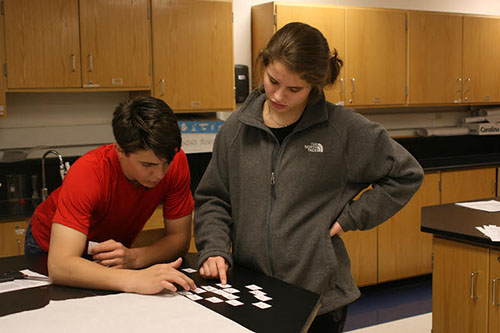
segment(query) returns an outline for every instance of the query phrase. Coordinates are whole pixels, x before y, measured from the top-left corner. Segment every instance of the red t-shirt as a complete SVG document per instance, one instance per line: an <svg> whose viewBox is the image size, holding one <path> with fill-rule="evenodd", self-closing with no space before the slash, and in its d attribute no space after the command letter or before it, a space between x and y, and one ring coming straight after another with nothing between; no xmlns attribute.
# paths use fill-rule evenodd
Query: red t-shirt
<svg viewBox="0 0 500 333"><path fill-rule="evenodd" d="M166 175L158 185L151 189L136 187L129 182L122 171L115 149L113 145L105 145L86 153L72 165L61 186L51 193L48 198L37 207L31 219L33 236L39 245L44 251L48 251L50 239L51 226L53 222L65 225L86 234L89 241L101 242L112 239L130 247L137 236L160 203L163 203L163 214L165 219L174 219L183 217L190 214L194 208L193 198L190 189L190 174L186 156L182 150L175 155Z"/></svg>

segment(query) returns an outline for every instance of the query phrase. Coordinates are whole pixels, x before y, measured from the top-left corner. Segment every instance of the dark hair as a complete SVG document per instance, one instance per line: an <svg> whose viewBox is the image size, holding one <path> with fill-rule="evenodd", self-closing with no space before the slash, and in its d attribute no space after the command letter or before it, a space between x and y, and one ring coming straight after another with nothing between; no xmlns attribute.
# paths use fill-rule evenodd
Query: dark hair
<svg viewBox="0 0 500 333"><path fill-rule="evenodd" d="M311 84L312 88L309 98L314 99L318 98L323 95L323 88L334 83L340 72L343 61L337 57L337 51L330 52L327 40L319 30L307 24L298 22L293 22L285 25L274 34L265 48L261 50L257 58L257 71L260 76L259 80L262 85L262 73L267 66L274 61L280 61L291 71L299 74L301 78Z"/></svg>
<svg viewBox="0 0 500 333"><path fill-rule="evenodd" d="M125 102L121 103L114 111L112 123L114 137L119 146L124 150L125 154L129 154L141 150L152 150L156 156L170 163L181 146L181 135L175 115L169 106L162 100L146 96L140 96Z"/></svg>

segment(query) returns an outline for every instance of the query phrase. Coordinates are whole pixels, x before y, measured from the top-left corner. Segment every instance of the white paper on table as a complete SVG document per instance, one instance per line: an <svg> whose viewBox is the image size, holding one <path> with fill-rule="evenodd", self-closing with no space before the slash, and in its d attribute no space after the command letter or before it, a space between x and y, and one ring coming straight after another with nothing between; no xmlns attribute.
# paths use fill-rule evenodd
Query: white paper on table
<svg viewBox="0 0 500 333"><path fill-rule="evenodd" d="M39 277L42 278L46 278L46 281L42 280L22 279L17 279L13 281L4 282L0 283L0 293L3 293L18 290L42 286L51 284L47 276L25 269L20 271L29 276Z"/></svg>
<svg viewBox="0 0 500 333"><path fill-rule="evenodd" d="M456 205L465 207L478 210L489 212L499 212L500 210L500 202L495 200L489 200L487 201L465 202L456 203Z"/></svg>
<svg viewBox="0 0 500 333"><path fill-rule="evenodd" d="M0 326L4 332L36 332L45 333L70 332L74 333L105 332L169 332L184 333L201 332L234 333L251 331L223 316L176 293L165 293L158 295L142 295L126 293L117 294L59 301L51 301L45 308L0 317Z"/></svg>
<svg viewBox="0 0 500 333"><path fill-rule="evenodd" d="M500 226L492 225L485 225L482 227L476 227L476 228L493 241L500 242Z"/></svg>

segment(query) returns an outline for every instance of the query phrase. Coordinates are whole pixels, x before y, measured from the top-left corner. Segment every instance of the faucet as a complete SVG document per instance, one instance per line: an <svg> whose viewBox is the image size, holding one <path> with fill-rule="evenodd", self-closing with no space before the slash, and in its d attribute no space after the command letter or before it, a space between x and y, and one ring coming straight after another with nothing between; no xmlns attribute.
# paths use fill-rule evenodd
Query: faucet
<svg viewBox="0 0 500 333"><path fill-rule="evenodd" d="M64 163L61 154L60 154L55 150L48 150L43 154L42 159L42 201L43 201L47 198L48 194L48 190L46 186L45 165L45 160L46 156L50 154L54 154L59 160L59 170L61 178L63 181L66 174L69 170L70 166L69 162Z"/></svg>

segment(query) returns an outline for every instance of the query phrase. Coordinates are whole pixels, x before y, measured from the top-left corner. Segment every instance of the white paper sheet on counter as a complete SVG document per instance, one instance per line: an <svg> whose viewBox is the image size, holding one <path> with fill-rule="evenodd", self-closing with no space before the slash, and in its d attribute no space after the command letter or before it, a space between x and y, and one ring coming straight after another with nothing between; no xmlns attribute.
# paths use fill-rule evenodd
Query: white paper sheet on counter
<svg viewBox="0 0 500 333"><path fill-rule="evenodd" d="M21 272L29 276L41 278L45 278L46 280L21 279L17 279L13 281L1 282L0 285L0 293L3 293L23 289L38 287L51 284L47 276L32 271L25 269L27 270L21 270Z"/></svg>
<svg viewBox="0 0 500 333"><path fill-rule="evenodd" d="M466 202L462 202L456 203L456 205L465 207L478 210L489 212L500 212L500 202L495 200L489 200L487 201Z"/></svg>
<svg viewBox="0 0 500 333"><path fill-rule="evenodd" d="M482 227L476 227L476 228L493 241L498 242L500 242L500 226L492 225L485 225Z"/></svg>
<svg viewBox="0 0 500 333"><path fill-rule="evenodd" d="M36 332L45 333L70 332L74 333L105 332L163 332L190 333L194 332L243 333L252 332L237 323L201 305L182 296L172 293L166 293L158 295L142 295L126 293L117 294L59 301L52 301L44 308L30 311L26 311L6 316L0 318L0 326L3 332Z"/></svg>

